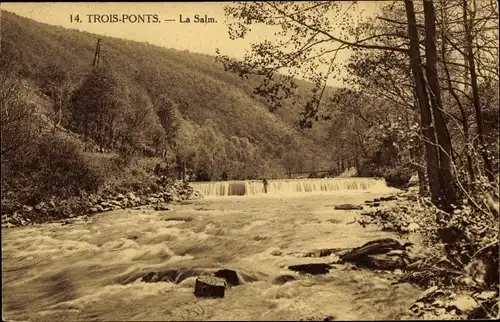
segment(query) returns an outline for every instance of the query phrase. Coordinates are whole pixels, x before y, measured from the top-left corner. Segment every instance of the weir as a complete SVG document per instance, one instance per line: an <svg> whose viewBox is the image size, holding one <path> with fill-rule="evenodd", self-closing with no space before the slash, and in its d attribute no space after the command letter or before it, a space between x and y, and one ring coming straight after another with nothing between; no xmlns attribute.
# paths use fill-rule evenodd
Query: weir
<svg viewBox="0 0 500 322"><path fill-rule="evenodd" d="M198 191L205 197L240 196L290 195L308 193L328 193L367 190L373 191L388 190L384 178L321 178L319 179L290 179L268 180L267 193L264 192L264 186L262 180L232 181L200 182L194 182L190 183L194 189Z"/></svg>

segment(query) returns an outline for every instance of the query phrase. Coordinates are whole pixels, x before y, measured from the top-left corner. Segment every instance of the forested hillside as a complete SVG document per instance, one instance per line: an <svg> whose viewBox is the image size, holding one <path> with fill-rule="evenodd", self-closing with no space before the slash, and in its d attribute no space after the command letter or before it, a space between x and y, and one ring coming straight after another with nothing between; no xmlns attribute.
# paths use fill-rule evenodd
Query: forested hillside
<svg viewBox="0 0 500 322"><path fill-rule="evenodd" d="M164 156L167 163L172 167L184 165L202 180L218 180L224 172L234 179L284 176L286 172L325 169L331 166L329 143L321 130L321 124L315 129L299 133L293 127L302 106L289 104L272 114L263 100L253 95L253 90L259 79L254 77L246 80L224 70L211 56L162 48L145 43L109 38L39 23L2 10L2 55L4 60L11 58L12 64L8 68L17 70L15 78L21 80L31 102L46 115L51 124L56 123L59 129L70 130L86 143L86 151L120 152L124 159L134 156ZM101 38L99 68L92 68L98 38ZM304 81L301 86L308 87Z"/></svg>

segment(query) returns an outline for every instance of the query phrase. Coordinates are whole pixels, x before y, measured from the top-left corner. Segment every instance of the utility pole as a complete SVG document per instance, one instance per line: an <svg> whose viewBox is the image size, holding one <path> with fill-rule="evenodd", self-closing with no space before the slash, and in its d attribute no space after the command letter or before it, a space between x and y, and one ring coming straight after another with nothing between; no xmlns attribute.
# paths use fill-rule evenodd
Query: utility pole
<svg viewBox="0 0 500 322"><path fill-rule="evenodd" d="M95 54L93 63L93 67L98 67L99 65L100 51L100 47L101 39L99 38L96 45Z"/></svg>

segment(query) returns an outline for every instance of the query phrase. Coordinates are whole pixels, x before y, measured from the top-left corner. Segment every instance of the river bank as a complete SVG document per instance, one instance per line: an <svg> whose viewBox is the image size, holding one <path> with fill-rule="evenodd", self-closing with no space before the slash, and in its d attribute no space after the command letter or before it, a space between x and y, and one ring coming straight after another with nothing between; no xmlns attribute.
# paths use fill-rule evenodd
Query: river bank
<svg viewBox="0 0 500 322"><path fill-rule="evenodd" d="M167 209L169 203L202 198L199 192L193 190L192 186L184 182L173 180L163 177L156 177L156 183L149 186L145 186L140 189L103 189L102 193L88 194L82 193L81 195L66 199L59 198L43 201L32 206L17 204L4 207L2 214L2 228L8 228L49 223L58 221L67 222L77 219L80 220L88 220L89 216L114 210L125 209L149 205L153 205L157 210Z"/></svg>

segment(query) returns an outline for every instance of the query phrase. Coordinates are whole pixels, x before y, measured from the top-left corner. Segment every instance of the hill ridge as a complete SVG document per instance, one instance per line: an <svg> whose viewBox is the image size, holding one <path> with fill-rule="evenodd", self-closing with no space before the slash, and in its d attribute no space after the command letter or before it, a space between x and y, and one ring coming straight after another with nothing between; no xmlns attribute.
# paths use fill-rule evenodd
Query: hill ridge
<svg viewBox="0 0 500 322"><path fill-rule="evenodd" d="M306 162L309 171L315 168L326 168L328 163L327 155L321 145L326 145L322 138L312 133L299 133L293 126L293 119L298 113L298 109L289 105L274 113L270 113L264 103L252 93L255 81L241 79L236 75L224 71L222 66L214 61L215 57L205 54L187 52L138 41L111 37L39 22L2 10L1 14L2 34L2 47L12 51L18 55L23 77L36 83L40 80L43 66L50 62L58 62L65 71L72 74L77 79L90 72L96 42L99 37L102 42L101 53L104 63L122 76L132 88L144 89L154 103L160 95L166 95L176 104L183 119L189 120L199 127L197 136L203 136L202 131L206 120L211 119L216 134L223 141L230 141L232 136L246 138L261 155L262 162L275 168L274 172L284 173L286 167L283 163L283 150L292 150ZM323 164L316 164L308 158L312 154L324 159ZM294 144L288 144L291 136ZM258 176L271 174L262 172Z"/></svg>

